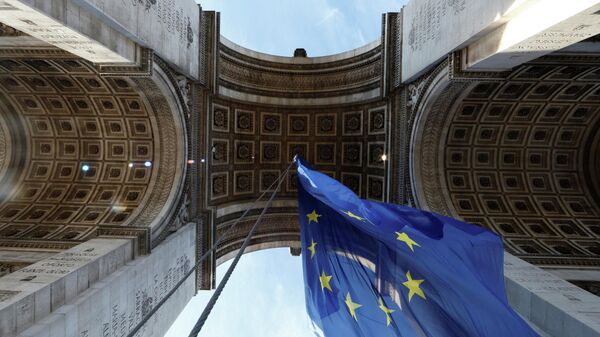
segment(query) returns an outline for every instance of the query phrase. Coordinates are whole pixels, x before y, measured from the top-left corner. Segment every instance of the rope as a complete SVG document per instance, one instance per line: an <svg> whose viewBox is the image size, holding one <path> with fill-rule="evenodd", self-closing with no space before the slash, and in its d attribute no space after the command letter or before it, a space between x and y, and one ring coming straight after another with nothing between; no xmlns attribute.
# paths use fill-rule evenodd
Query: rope
<svg viewBox="0 0 600 337"><path fill-rule="evenodd" d="M202 328L223 290L245 250L250 242L255 231L263 216L270 207L284 179L283 179L288 173L292 163L285 171L276 188L266 205L257 219L229 268L210 299L200 317L191 331L188 337L196 337Z"/></svg>
<svg viewBox="0 0 600 337"><path fill-rule="evenodd" d="M127 337L134 337L137 333L153 314L155 314L162 306L189 277L193 273L194 273L206 257L216 249L220 243L239 222L246 216L248 212L256 206L257 202L263 198L274 186L277 182L277 187L263 211L252 229L250 233L253 233L257 223L265 212L265 210L269 208L272 202L273 198L280 186L282 181L288 173L293 163L288 166L288 167L253 203L216 241L210 249L198 259L197 263L193 266L175 286L170 290L168 294L159 301L127 335ZM246 248L243 245L242 250Z"/></svg>
<svg viewBox="0 0 600 337"><path fill-rule="evenodd" d="M288 166L288 167L276 180L272 182L270 186L256 199L250 207L246 209L242 215L221 235L209 250L200 257L197 263L198 267L202 261L213 251L217 249L218 246L221 242L234 228L247 214L251 209L254 209L259 200L261 200L266 193L268 193L274 187L276 183L280 183L287 174L293 163Z"/></svg>

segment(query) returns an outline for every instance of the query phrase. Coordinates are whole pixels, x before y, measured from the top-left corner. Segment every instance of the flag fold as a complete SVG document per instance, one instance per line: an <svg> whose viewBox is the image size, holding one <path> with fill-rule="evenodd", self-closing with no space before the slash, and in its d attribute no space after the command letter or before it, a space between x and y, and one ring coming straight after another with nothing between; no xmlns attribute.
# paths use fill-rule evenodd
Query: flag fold
<svg viewBox="0 0 600 337"><path fill-rule="evenodd" d="M403 206L359 199L353 192L337 181L308 167L302 160L297 159L299 218L300 222L307 310L318 333L328 337L376 336L429 337L526 337L539 336L529 326L508 304L505 292L503 276L503 247L501 239L489 230L440 215Z"/></svg>

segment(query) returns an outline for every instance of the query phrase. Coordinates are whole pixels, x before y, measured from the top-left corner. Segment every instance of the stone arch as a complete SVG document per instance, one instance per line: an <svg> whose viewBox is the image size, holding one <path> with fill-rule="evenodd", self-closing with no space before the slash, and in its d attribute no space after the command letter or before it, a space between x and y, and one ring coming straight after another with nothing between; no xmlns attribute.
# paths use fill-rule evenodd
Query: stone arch
<svg viewBox="0 0 600 337"><path fill-rule="evenodd" d="M253 207L253 203L289 165L294 155L299 153L319 170L342 182L362 197L382 201L388 199L387 164L380 156L390 149L388 136L391 113L390 106L382 87L384 71L384 48L380 40L341 54L313 58L300 55L285 57L264 54L247 49L220 37L215 53L217 66L215 90L205 95L207 112L206 154L207 176L205 203L206 218L212 233L204 233L207 241L212 242L210 238L223 238L215 257L217 265L234 256L242 244L269 195ZM265 215L247 251L279 247L300 248L300 231L298 223L295 168L292 167L269 211ZM210 262L202 266L203 274L198 283L207 287L211 282ZM225 231L249 207L248 217L238 224L235 230L224 236ZM201 251L206 251L210 245L205 245Z"/></svg>
<svg viewBox="0 0 600 337"><path fill-rule="evenodd" d="M300 236L299 225L297 219L297 214L291 214L287 215L268 215L264 217L258 227L245 252L247 253L264 249L285 247L296 248L300 247ZM216 256L218 265L235 256L253 225L256 219L249 218L238 223L235 229L225 236L218 248ZM217 237L221 237L234 221L221 224L217 230Z"/></svg>
<svg viewBox="0 0 600 337"><path fill-rule="evenodd" d="M600 205L597 201L597 162L600 98L599 67L595 59L573 59L568 62L572 66L565 66L565 60L554 61L550 56L526 64L515 69L500 81L492 79L480 78L468 81L451 78L451 68L444 64L431 74L416 109L416 118L411 145L411 180L416 201L419 206L487 227L502 235L508 251L538 264L565 264L598 265L600 226Z"/></svg>
<svg viewBox="0 0 600 337"><path fill-rule="evenodd" d="M383 72L383 48L380 41L343 53L321 57L285 57L263 54L241 47L221 37L217 52L218 66L216 94L208 96L208 131L206 135L208 172L207 181L206 209L212 212L212 221L217 229L242 213L287 168L295 154L300 154L320 170L341 181L363 197L383 201L386 197L386 163L380 158L387 148L387 124L391 113L381 87ZM296 186L295 171L293 166L270 210L270 215L286 218L285 223L296 223ZM258 208L251 211L250 216L256 216L264 203L259 203Z"/></svg>
<svg viewBox="0 0 600 337"><path fill-rule="evenodd" d="M185 175L186 141L186 108L180 98L179 89L168 76L166 71L156 61L151 77L137 77L126 74L105 76L99 74L97 68L87 62L64 53L51 52L47 55L30 56L25 53L17 58L0 58L0 94L2 121L10 120L12 127L1 131L0 150L6 155L8 149L13 153L11 161L0 160L0 170L20 168L14 175L3 174L1 178L10 181L11 189L0 197L0 238L9 242L61 242L65 248L96 236L100 228L103 235L116 235L134 229L144 237L144 251L149 249L148 243L160 237L182 194ZM22 156L21 165L14 154Z"/></svg>

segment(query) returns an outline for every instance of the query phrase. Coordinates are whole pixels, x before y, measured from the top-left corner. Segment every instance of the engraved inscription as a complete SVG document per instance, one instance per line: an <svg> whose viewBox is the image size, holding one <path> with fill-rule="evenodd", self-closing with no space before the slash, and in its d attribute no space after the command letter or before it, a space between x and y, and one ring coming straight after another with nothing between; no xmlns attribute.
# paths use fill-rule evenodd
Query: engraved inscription
<svg viewBox="0 0 600 337"><path fill-rule="evenodd" d="M48 258L41 262L24 268L18 271L19 273L34 274L59 275L64 275L69 273L76 269L80 265L92 260L100 254L92 250L88 249L80 252L65 252Z"/></svg>
<svg viewBox="0 0 600 337"><path fill-rule="evenodd" d="M181 7L176 6L176 0L131 0L134 7L139 6L145 9L146 12L152 13L157 17L159 22L165 24L167 31L174 34L178 40L187 44L188 50L194 41L194 36L190 16L186 15L184 9Z"/></svg>
<svg viewBox="0 0 600 337"><path fill-rule="evenodd" d="M156 273L150 276L150 282L144 287L136 289L133 296L135 304L133 308L128 308L118 303L112 304L111 308L107 308L110 312L109 321L103 321L101 325L103 337L120 337L125 336L140 322L150 313L154 306L164 298L177 284L191 268L191 262L187 255L183 255L176 259L175 264L167 269L163 274ZM80 337L88 336L88 329L80 330ZM145 325L138 333L144 336Z"/></svg>
<svg viewBox="0 0 600 337"><path fill-rule="evenodd" d="M456 16L465 10L466 6L466 0L442 0L437 2L427 1L421 4L417 10L412 22L408 38L408 44L414 52L422 49L424 45L430 42L436 42L441 40L441 19L448 15Z"/></svg>

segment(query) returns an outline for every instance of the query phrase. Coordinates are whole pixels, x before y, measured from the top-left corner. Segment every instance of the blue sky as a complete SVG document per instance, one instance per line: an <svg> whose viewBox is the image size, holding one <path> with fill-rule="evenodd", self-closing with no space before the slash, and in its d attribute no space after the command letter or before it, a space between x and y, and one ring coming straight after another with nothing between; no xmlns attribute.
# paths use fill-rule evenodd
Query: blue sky
<svg viewBox="0 0 600 337"><path fill-rule="evenodd" d="M362 46L380 37L381 33L381 13L399 11L404 1L400 0L206 0L200 2L204 10L215 10L221 12L221 34L230 40L249 49L276 55L292 56L295 48L306 48L309 57L335 54ZM313 336L308 317L305 311L303 277L300 257L291 256L288 249L281 248L255 252L243 256L199 336L206 337L304 337ZM203 291L193 298L168 332L166 337L187 337L213 291ZM230 263L226 262L217 269L217 279L220 280Z"/></svg>
<svg viewBox="0 0 600 337"><path fill-rule="evenodd" d="M305 311L303 280L301 258L291 256L287 247L260 251L244 255L240 261L202 330L199 337L300 337L313 336L308 317ZM187 337L213 291L202 291L192 299L166 336L171 337ZM218 267L218 282L229 266L230 260Z"/></svg>
<svg viewBox="0 0 600 337"><path fill-rule="evenodd" d="M199 2L204 10L215 10L221 12L221 34L230 40L245 47L269 54L291 56L296 48L305 48L309 56L320 56L338 53L359 47L377 39L381 34L381 13L400 10L405 1L401 0L205 0Z"/></svg>

